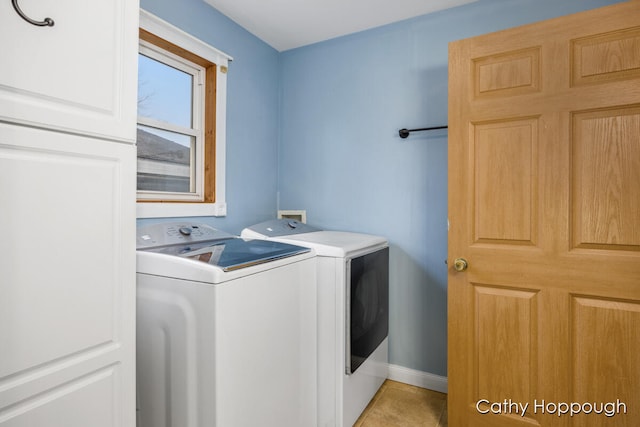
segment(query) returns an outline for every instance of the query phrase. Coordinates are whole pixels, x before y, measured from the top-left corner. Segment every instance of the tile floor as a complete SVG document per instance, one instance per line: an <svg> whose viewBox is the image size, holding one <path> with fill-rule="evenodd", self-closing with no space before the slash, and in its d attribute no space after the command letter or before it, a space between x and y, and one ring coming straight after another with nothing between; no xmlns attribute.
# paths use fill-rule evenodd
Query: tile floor
<svg viewBox="0 0 640 427"><path fill-rule="evenodd" d="M447 427L447 395L445 394L390 380L386 380L353 427Z"/></svg>

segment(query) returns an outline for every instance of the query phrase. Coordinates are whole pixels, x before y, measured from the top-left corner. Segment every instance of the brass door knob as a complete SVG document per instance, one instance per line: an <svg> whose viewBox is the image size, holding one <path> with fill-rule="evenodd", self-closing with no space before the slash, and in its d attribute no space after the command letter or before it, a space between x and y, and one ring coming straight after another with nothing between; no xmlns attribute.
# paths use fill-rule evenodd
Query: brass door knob
<svg viewBox="0 0 640 427"><path fill-rule="evenodd" d="M465 271L468 267L468 263L466 259L462 258L456 258L454 262L454 269L459 272L461 272Z"/></svg>

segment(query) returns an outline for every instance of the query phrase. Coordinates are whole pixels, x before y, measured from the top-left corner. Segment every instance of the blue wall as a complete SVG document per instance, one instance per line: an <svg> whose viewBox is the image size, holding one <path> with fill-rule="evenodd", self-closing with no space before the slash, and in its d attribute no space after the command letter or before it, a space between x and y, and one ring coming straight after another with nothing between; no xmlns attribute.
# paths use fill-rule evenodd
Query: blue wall
<svg viewBox="0 0 640 427"><path fill-rule="evenodd" d="M274 49L201 0L141 0L141 7L164 20L233 57L227 76L227 165L226 186L228 213L226 218L203 218L199 219L223 230L237 234L246 226L275 217L276 213L277 171L279 53ZM140 225L158 220L139 220Z"/></svg>
<svg viewBox="0 0 640 427"><path fill-rule="evenodd" d="M306 209L308 222L329 229L343 229L387 236L391 242L390 363L446 377L446 301L447 271L444 262L447 255L447 131L414 134L404 141L398 137L397 129L447 124L447 44L451 41L617 2L612 0L487 0L285 52L279 53L200 0L141 0L141 7L234 57L228 73L227 150L227 218L202 218L213 226L236 234L249 224L275 217L277 209Z"/></svg>
<svg viewBox="0 0 640 427"><path fill-rule="evenodd" d="M447 271L444 261L447 255L447 131L413 134L404 141L396 132L401 128L416 128L447 124L447 80L448 42L616 2L603 0L481 0L475 3L286 52L281 56L280 91L279 209L306 209L308 223L332 229L345 229L387 236L391 242L390 363L446 377Z"/></svg>

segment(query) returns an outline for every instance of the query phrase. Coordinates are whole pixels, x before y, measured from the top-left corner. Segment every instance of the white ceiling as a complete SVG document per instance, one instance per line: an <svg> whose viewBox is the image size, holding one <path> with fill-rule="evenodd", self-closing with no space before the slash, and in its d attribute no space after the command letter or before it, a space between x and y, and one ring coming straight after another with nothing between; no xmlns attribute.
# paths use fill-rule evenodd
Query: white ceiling
<svg viewBox="0 0 640 427"><path fill-rule="evenodd" d="M208 3L246 29L279 51L283 51L402 20L469 3L477 0L204 0Z"/></svg>

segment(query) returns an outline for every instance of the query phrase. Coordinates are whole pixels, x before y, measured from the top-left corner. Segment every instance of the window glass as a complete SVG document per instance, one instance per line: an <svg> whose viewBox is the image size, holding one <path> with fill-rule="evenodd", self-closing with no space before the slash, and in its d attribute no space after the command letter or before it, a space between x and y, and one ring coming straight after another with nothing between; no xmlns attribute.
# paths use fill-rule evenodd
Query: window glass
<svg viewBox="0 0 640 427"><path fill-rule="evenodd" d="M199 81L202 68L186 59L170 53L159 47L148 44L141 47L139 57L138 125L137 134L137 183L138 197L146 197L147 199L166 200L177 197L190 200L201 200L203 192L202 172L204 165L202 154L202 146L204 142L201 127L203 110L200 104L204 85L194 84Z"/></svg>
<svg viewBox="0 0 640 427"><path fill-rule="evenodd" d="M184 127L193 127L193 101L192 96L193 79L192 75L159 61L139 53L138 90L138 115Z"/></svg>
<svg viewBox="0 0 640 427"><path fill-rule="evenodd" d="M137 189L143 191L180 192L186 193L193 191L194 181L194 170L193 166L195 155L195 138L189 135L138 125L137 134Z"/></svg>

